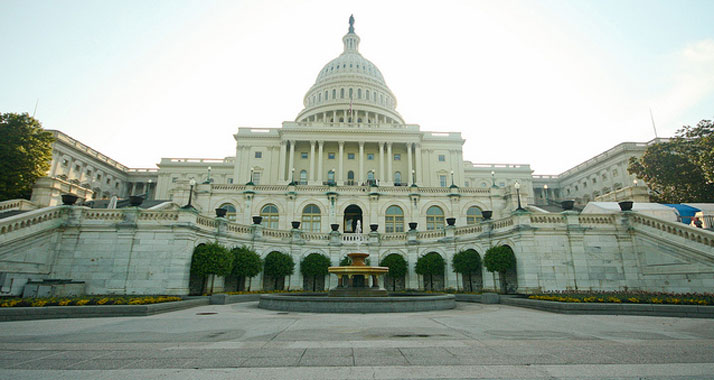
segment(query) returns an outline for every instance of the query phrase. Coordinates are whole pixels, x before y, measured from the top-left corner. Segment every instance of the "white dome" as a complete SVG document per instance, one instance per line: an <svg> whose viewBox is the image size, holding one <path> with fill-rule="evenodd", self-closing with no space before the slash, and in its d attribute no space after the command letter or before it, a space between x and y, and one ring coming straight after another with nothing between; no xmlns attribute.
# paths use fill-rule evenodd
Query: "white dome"
<svg viewBox="0 0 714 380"><path fill-rule="evenodd" d="M314 84L304 97L304 109L297 115L296 122L313 122L317 121L331 123L345 122L350 123L381 123L404 124L403 120L396 110L396 99L391 91L387 86L379 69L371 62L363 57L358 50L360 39L354 32L353 24L354 20L351 16L349 32L343 37L344 49L342 54L325 65L320 71Z"/></svg>

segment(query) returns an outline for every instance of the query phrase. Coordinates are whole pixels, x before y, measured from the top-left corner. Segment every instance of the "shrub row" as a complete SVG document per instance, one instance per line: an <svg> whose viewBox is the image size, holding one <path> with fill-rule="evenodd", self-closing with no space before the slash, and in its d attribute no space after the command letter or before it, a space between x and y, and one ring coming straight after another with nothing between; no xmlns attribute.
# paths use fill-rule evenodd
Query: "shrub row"
<svg viewBox="0 0 714 380"><path fill-rule="evenodd" d="M37 307L60 306L74 306L97 305L140 305L180 301L181 297L169 296L149 296L137 297L115 296L109 296L107 297L83 297L61 298L56 297L48 298L12 298L0 300L0 307Z"/></svg>
<svg viewBox="0 0 714 380"><path fill-rule="evenodd" d="M587 303L627 303L650 304L673 304L696 305L714 305L714 294L706 293L689 293L683 294L659 292L631 291L614 291L610 292L598 291L583 292L567 291L562 292L558 292L535 294L528 297L531 299L564 302Z"/></svg>

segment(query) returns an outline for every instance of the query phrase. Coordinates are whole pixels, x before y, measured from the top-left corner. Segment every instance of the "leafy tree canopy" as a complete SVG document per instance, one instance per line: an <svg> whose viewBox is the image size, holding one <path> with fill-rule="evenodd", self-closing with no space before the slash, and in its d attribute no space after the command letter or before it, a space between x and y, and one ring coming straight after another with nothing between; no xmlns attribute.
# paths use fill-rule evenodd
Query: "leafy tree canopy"
<svg viewBox="0 0 714 380"><path fill-rule="evenodd" d="M422 275L440 275L444 273L445 263L444 259L440 255L436 253L432 252L419 258L416 263L415 270L416 273Z"/></svg>
<svg viewBox="0 0 714 380"><path fill-rule="evenodd" d="M331 265L331 261L327 256L320 254L316 253L312 253L303 258L300 263L300 270L303 276L310 277L324 276L328 274L328 269Z"/></svg>
<svg viewBox="0 0 714 380"><path fill-rule="evenodd" d="M266 274L274 278L284 277L293 274L295 264L291 256L280 252L275 251L268 254L265 259L264 266L265 275Z"/></svg>
<svg viewBox="0 0 714 380"><path fill-rule="evenodd" d="M401 255L395 254L391 254L382 259L379 265L385 267L389 267L389 271L388 273L391 278L399 278L405 276L407 272L407 263L405 259Z"/></svg>
<svg viewBox="0 0 714 380"><path fill-rule="evenodd" d="M32 187L38 178L47 175L52 157L52 145L54 138L51 133L43 129L40 122L27 114L5 113L0 115L0 201L21 198L29 199L32 191Z"/></svg>
<svg viewBox="0 0 714 380"><path fill-rule="evenodd" d="M498 272L503 273L516 266L516 258L511 248L506 246L491 247L485 252L483 263L487 270L491 272Z"/></svg>
<svg viewBox="0 0 714 380"><path fill-rule="evenodd" d="M466 274L476 272L480 269L481 264L481 260L479 254L475 251L470 249L470 250L461 251L455 254L452 260L453 271L457 273Z"/></svg>
<svg viewBox="0 0 714 380"><path fill-rule="evenodd" d="M236 276L249 278L258 275L262 270L263 266L263 262L259 255L254 251L245 246L232 249L232 252L234 256L232 274Z"/></svg>
<svg viewBox="0 0 714 380"><path fill-rule="evenodd" d="M225 276L231 273L234 257L234 255L226 248L217 243L210 243L195 247L191 264L191 271L202 277L209 275Z"/></svg>
<svg viewBox="0 0 714 380"><path fill-rule="evenodd" d="M630 159L628 171L645 181L653 193L652 200L656 202L667 203L705 203L714 202L714 123L709 120L701 120L696 127L686 126L676 132L675 137L669 141L649 146L641 158L634 157Z"/></svg>

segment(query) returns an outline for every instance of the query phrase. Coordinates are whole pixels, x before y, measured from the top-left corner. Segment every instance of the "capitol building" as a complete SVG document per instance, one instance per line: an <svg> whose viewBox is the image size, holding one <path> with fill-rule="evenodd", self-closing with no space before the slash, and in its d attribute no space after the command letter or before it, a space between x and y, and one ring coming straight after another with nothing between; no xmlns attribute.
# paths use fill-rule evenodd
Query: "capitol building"
<svg viewBox="0 0 714 380"><path fill-rule="evenodd" d="M404 256L410 271L400 282L402 288L422 288L423 282L413 269L417 259L428 254L440 254L448 265L443 276L436 280L436 288L455 288L464 286L450 266L454 253L472 249L482 256L489 247L504 245L512 249L518 261L510 282L519 293L547 290L582 289L623 289L705 291L714 287L714 234L635 213L588 215L578 213L589 201L649 201L648 187L627 172L628 158L641 156L646 147L659 141L621 143L559 175L534 175L528 164L484 164L465 161L461 133L422 131L419 125L407 123L397 110L397 100L379 69L359 53L360 40L351 17L348 32L342 37L343 51L319 70L314 84L303 97L304 108L279 128L239 128L235 134L236 155L220 159L194 158L162 158L157 168L129 168L57 130L50 172L35 184L31 201L0 204L0 211L14 209L26 212L0 220L0 263L4 268L0 281L4 293L19 292L23 283L33 279L61 278L85 282L88 294L189 294L191 254L198 244L216 241L228 247L247 245L263 256L275 251L292 255L296 263L311 252L328 256L334 265L355 248L350 243L361 224L366 241L364 248L376 261L393 254ZM478 288L497 289L498 278L484 270L473 278ZM296 290L305 284L297 268L284 285ZM61 206L61 194L77 194L82 206ZM144 197L140 207L127 207L131 195ZM561 208L562 200L575 200L575 210ZM254 289L273 283L256 278ZM336 285L328 277L323 286Z"/></svg>

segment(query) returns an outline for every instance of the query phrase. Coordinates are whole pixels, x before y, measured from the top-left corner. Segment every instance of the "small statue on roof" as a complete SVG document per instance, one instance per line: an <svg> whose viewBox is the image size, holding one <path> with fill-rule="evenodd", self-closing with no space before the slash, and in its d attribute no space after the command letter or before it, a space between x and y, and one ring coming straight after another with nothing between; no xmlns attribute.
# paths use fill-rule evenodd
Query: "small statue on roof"
<svg viewBox="0 0 714 380"><path fill-rule="evenodd" d="M354 33L354 20L355 22L353 15L351 15L349 19L349 33Z"/></svg>

